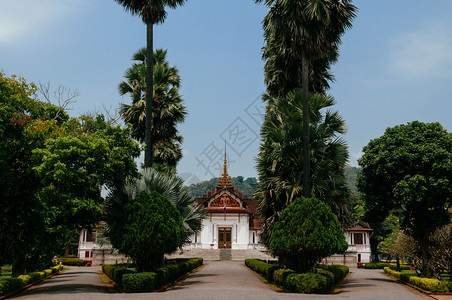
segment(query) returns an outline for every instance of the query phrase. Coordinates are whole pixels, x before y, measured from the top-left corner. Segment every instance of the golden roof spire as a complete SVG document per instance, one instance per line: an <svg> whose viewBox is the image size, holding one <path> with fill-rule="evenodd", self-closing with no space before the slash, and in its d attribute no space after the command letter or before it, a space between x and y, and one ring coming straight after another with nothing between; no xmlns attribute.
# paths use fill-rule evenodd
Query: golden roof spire
<svg viewBox="0 0 452 300"><path fill-rule="evenodd" d="M219 182L216 187L218 190L223 188L234 189L234 187L232 184L228 175L227 168L226 148L226 143L225 146L225 154L224 159L223 172Z"/></svg>

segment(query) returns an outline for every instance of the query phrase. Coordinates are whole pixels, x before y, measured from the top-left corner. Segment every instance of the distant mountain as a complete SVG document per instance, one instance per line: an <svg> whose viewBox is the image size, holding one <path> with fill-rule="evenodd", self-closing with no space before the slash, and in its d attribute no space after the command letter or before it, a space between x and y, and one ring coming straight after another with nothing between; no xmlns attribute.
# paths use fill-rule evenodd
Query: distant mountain
<svg viewBox="0 0 452 300"><path fill-rule="evenodd" d="M253 193L258 181L255 177L251 177L244 179L243 175L236 177L232 177L231 180L232 183L237 190L250 198L252 198ZM194 197L200 197L210 191L216 188L220 178L216 177L209 180L200 182L195 184L192 184L188 186L192 193ZM345 173L347 184L350 189L352 193L357 194L358 192L356 185L357 174L358 175L361 168L357 167L347 166L345 168Z"/></svg>
<svg viewBox="0 0 452 300"><path fill-rule="evenodd" d="M357 176L362 168L358 167L346 166L345 169L345 175L348 187L349 187L352 193L358 194L360 192L358 192L356 184Z"/></svg>
<svg viewBox="0 0 452 300"><path fill-rule="evenodd" d="M250 198L252 198L253 193L255 188L257 184L257 179L253 177L250 177L246 179L242 176L232 177L231 180L232 183L237 190ZM204 181L194 184L188 186L192 192L193 197L200 197L210 191L215 189L220 179L221 178L217 177L206 181Z"/></svg>

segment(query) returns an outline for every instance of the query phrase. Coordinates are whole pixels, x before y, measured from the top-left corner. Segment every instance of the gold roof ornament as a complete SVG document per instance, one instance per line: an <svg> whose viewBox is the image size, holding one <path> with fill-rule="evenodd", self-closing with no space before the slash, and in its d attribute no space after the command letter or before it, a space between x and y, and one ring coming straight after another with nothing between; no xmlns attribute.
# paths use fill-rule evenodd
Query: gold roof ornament
<svg viewBox="0 0 452 300"><path fill-rule="evenodd" d="M223 172L219 182L216 187L217 189L218 190L226 188L229 189L234 189L233 183L232 185L229 175L228 177L227 167L226 148L225 150L224 163L223 168Z"/></svg>

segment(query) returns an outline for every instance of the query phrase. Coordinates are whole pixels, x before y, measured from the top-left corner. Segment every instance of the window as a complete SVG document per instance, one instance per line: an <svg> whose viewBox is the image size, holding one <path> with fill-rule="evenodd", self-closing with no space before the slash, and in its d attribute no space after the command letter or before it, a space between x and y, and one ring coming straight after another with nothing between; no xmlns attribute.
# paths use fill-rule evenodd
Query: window
<svg viewBox="0 0 452 300"><path fill-rule="evenodd" d="M93 232L87 231L86 240L86 242L94 242L95 240L95 232Z"/></svg>
<svg viewBox="0 0 452 300"><path fill-rule="evenodd" d="M85 258L89 258L90 256L90 251L85 251Z"/></svg>
<svg viewBox="0 0 452 300"><path fill-rule="evenodd" d="M361 233L354 233L353 236L354 244L356 245L360 244L359 245L363 244L363 234Z"/></svg>

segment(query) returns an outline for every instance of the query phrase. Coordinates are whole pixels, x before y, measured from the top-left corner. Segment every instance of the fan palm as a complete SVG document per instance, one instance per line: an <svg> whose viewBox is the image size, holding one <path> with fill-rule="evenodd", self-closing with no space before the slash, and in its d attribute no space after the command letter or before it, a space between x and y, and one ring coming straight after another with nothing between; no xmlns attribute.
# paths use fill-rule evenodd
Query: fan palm
<svg viewBox="0 0 452 300"><path fill-rule="evenodd" d="M171 67L166 59L167 50L157 49L154 53L154 89L153 97L154 108L152 114L152 121L153 125L152 130L153 155L155 163L169 166L173 171L177 163L182 158L181 144L183 140L178 133L177 124L183 122L187 113L181 97L179 93L180 82L181 80L177 68ZM132 104L121 104L120 113L126 123L131 124L132 130L132 137L141 142L145 142L146 114L146 79L146 48L141 48L133 55L132 60L136 62L126 71L124 76L126 80L119 83L119 91L121 95L129 95L132 100Z"/></svg>
<svg viewBox="0 0 452 300"><path fill-rule="evenodd" d="M153 93L153 78L154 80L153 71L153 25L156 24L163 23L166 17L165 7L175 8L180 5L184 4L185 0L113 0L122 5L126 11L130 12L133 15L140 15L147 28L147 41L146 64L146 95L149 95L146 101L146 115L152 115ZM152 117L145 120L145 145L146 143L144 166L147 167L151 167L153 162L153 148L151 128L152 128Z"/></svg>
<svg viewBox="0 0 452 300"><path fill-rule="evenodd" d="M194 234L199 234L202 228L202 220L206 215L204 208L197 205L188 187L184 186L184 182L180 177L163 174L151 168L146 168L143 172L142 176L138 179L128 181L123 187L111 191L107 197L106 212L107 210L107 222L114 226L115 222L108 222L108 220L116 220L120 214L119 213L127 202L133 199L143 191L151 192L155 191L162 195L167 196L179 212L183 221L185 232L180 241L180 247L190 242L190 236ZM115 238L118 238L114 227L110 226L107 234L114 244Z"/></svg>
<svg viewBox="0 0 452 300"><path fill-rule="evenodd" d="M264 59L268 59L266 55L276 55L281 58L289 59L281 66L300 66L295 69L295 76L291 74L286 78L300 78L293 88L302 88L303 94L303 139L304 159L303 170L305 177L303 181L303 193L305 197L311 197L310 178L309 120L309 79L313 65L315 59L324 59L336 51L342 35L346 29L351 27L351 23L355 15L356 7L348 0L255 0L255 2L263 2L270 8L263 22L264 35L271 53L264 52ZM288 69L281 69L285 73Z"/></svg>
<svg viewBox="0 0 452 300"><path fill-rule="evenodd" d="M260 148L257 170L259 175L259 183L254 195L259 204L259 209L264 219L262 238L264 244L268 245L274 224L285 207L302 194L302 186L304 176L303 163L303 142L300 137L303 130L303 119L302 91L298 89L286 96L275 98L265 95L264 99L268 102L266 117L261 131L262 141ZM338 112L327 109L334 104L334 99L330 96L322 94L310 94L310 114L311 119L310 128L310 166L312 170L310 180L311 192L327 204L343 223L348 222L348 216L345 206L348 196L344 173L344 168L348 158L346 142L339 135L345 132L345 124Z"/></svg>

